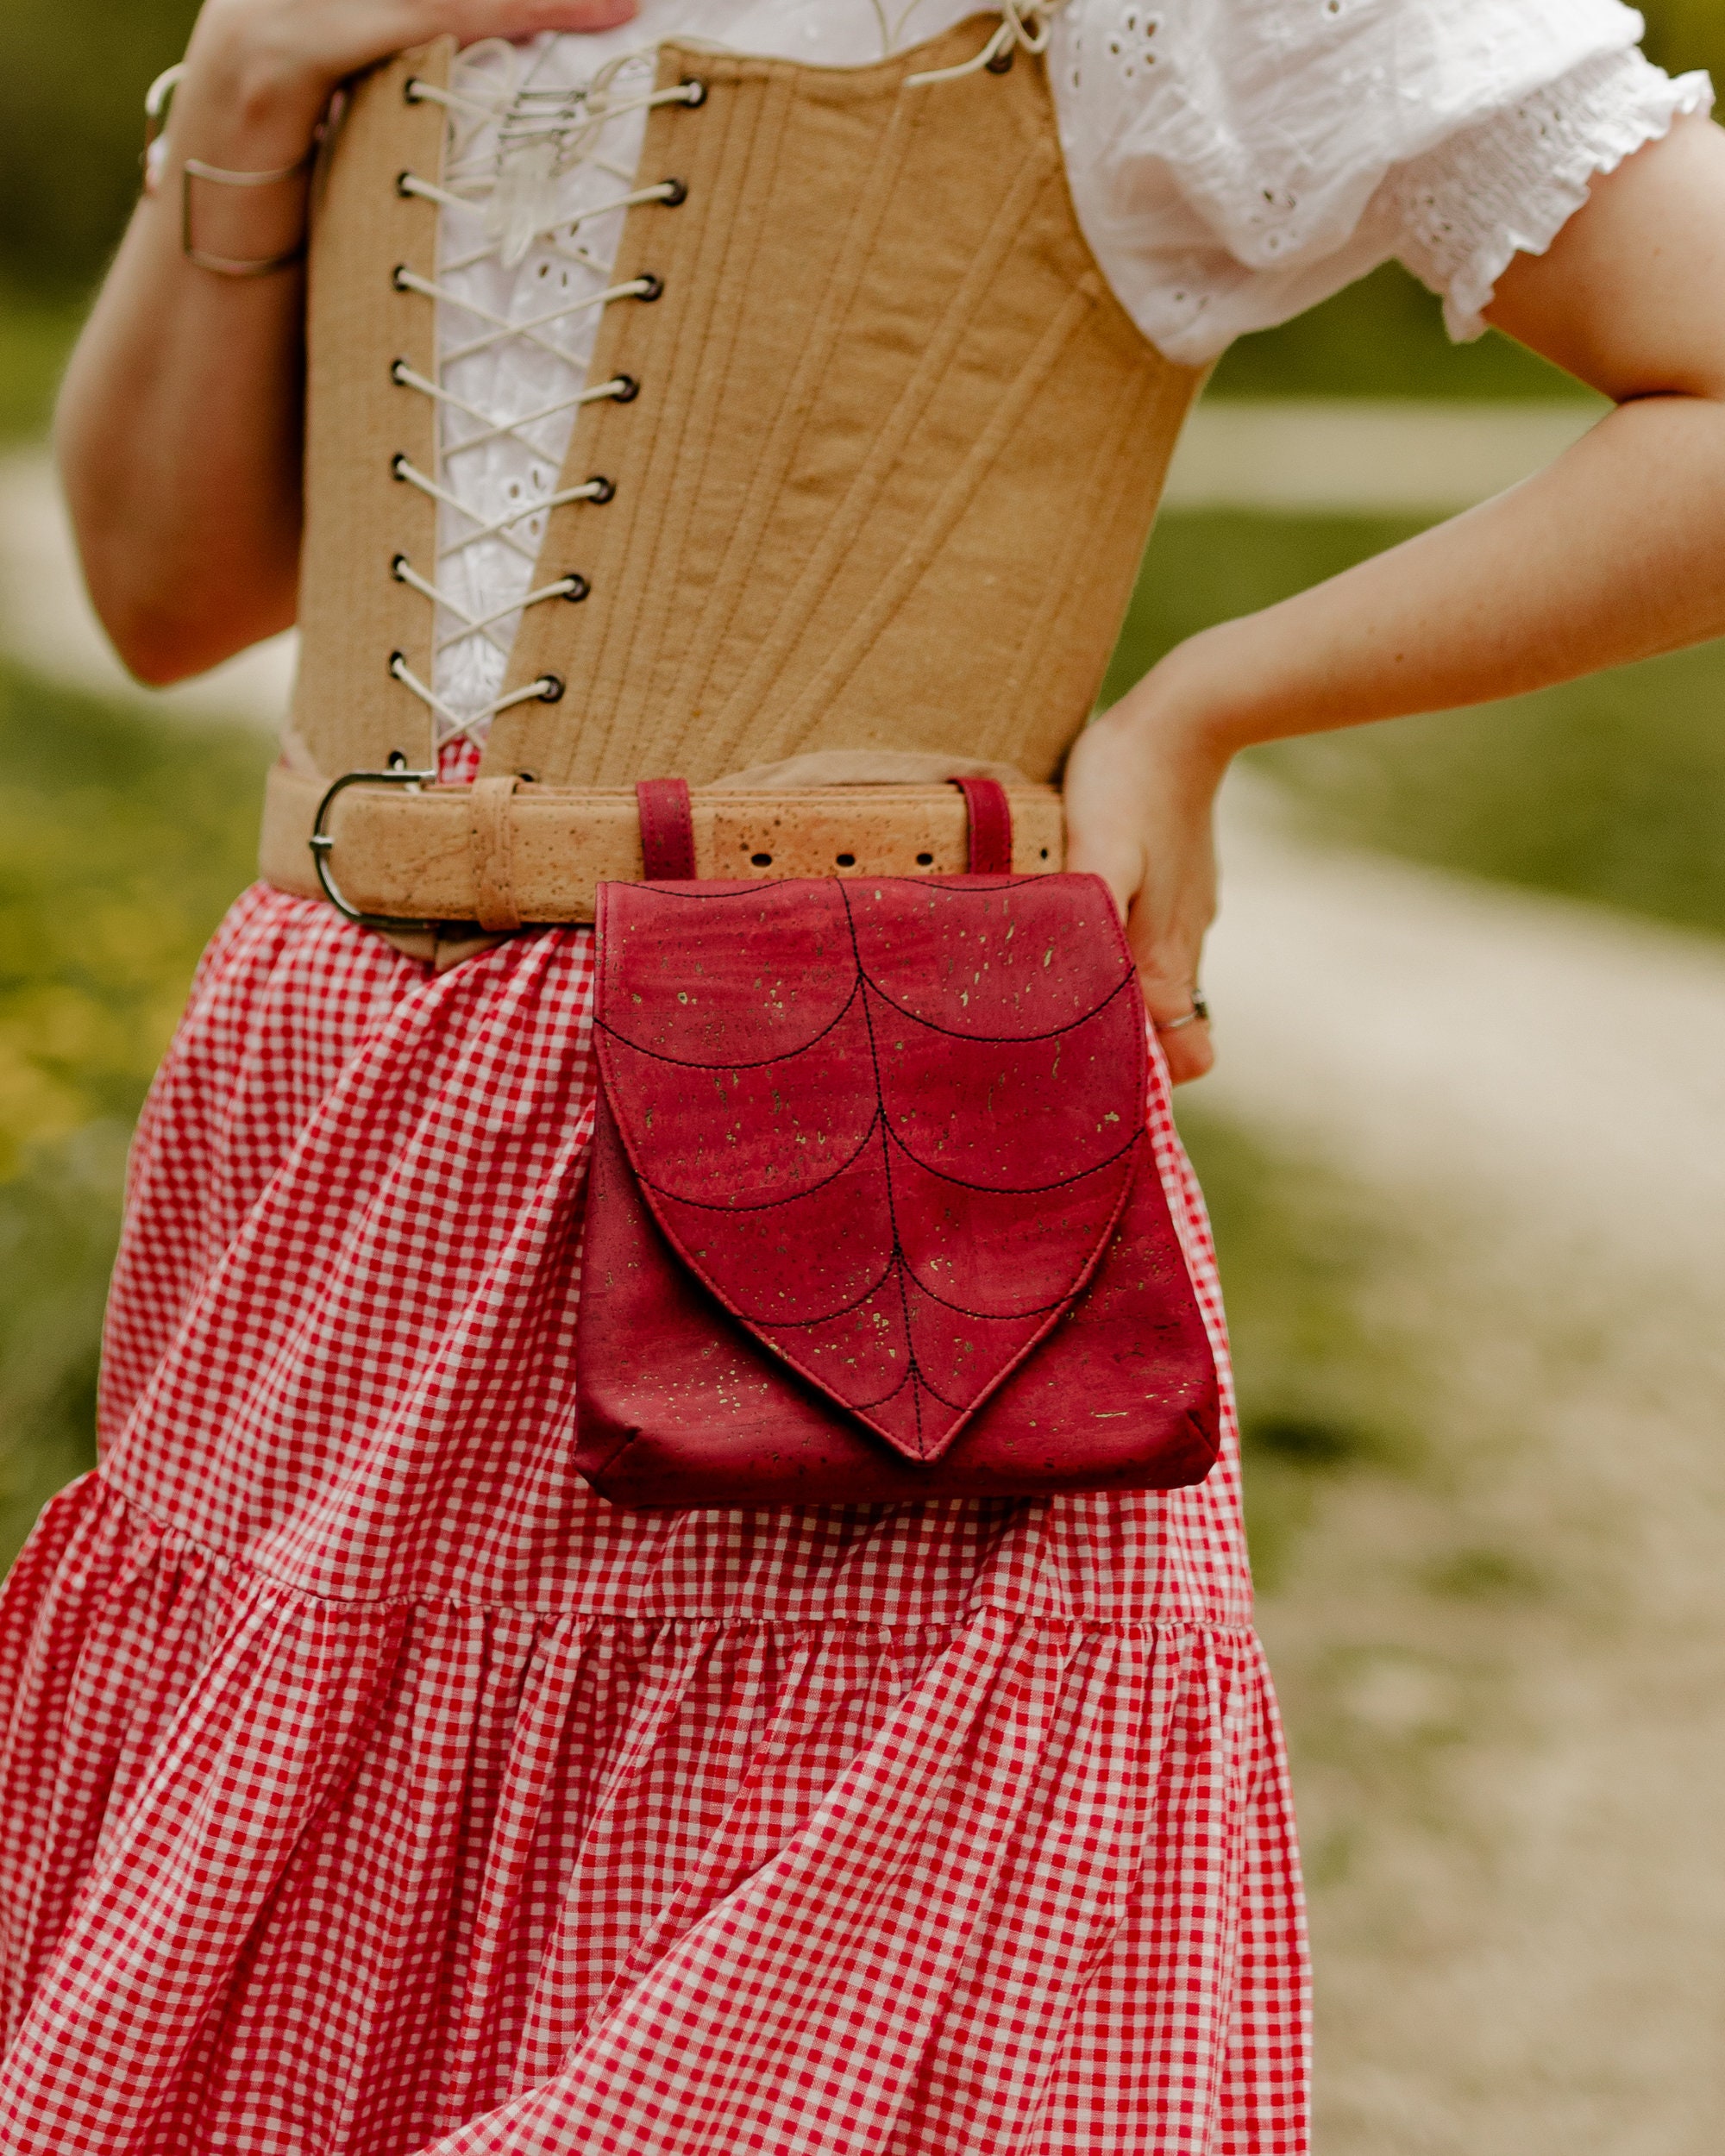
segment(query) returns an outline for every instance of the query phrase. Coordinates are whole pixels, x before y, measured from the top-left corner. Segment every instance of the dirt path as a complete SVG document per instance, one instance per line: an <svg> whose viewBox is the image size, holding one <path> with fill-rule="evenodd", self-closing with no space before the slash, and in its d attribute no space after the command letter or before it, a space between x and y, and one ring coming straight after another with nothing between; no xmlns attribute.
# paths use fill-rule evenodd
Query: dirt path
<svg viewBox="0 0 1725 2156"><path fill-rule="evenodd" d="M1377 1289L1383 1326L1409 1338L1429 1376L1423 1470L1353 1479L1328 1498L1262 1617L1293 1730L1318 1953L1323 2137L1326 2156L1712 2156L1725 2109L1725 949L1687 937L1386 862L1308 849L1244 789L1226 818L1224 912L1208 965L1225 1061L1207 1090L1226 1111L1371 1184L1402 1245Z"/></svg>

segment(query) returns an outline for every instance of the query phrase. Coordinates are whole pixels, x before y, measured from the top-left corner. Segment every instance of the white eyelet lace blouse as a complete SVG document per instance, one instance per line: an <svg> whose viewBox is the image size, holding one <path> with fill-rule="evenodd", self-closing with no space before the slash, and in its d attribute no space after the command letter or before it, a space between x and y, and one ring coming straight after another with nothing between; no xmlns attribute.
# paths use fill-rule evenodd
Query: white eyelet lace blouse
<svg viewBox="0 0 1725 2156"><path fill-rule="evenodd" d="M1101 266L1131 317L1165 354L1185 363L1208 360L1239 335L1288 319L1395 255L1441 296L1452 336L1477 336L1497 277L1516 251L1541 252L1585 197L1590 179L1712 100L1704 74L1671 79L1639 53L1641 18L1615 0L1077 0L1041 9L1021 0L1012 18L1048 34L1048 60L1074 204ZM853 66L922 42L979 11L976 0L644 0L635 20L614 32L472 47L456 63L438 288L442 432L438 642L431 688L446 770L455 776L484 736L530 571L591 355L641 142L656 44L671 34L750 53Z"/></svg>

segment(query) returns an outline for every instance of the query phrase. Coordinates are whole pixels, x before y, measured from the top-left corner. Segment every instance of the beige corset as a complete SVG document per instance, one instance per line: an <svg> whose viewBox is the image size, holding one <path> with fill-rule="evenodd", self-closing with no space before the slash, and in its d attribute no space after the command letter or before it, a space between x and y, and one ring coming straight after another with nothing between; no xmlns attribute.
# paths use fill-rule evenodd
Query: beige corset
<svg viewBox="0 0 1725 2156"><path fill-rule="evenodd" d="M1201 377L1163 360L1122 312L1076 224L1041 61L1020 53L1010 70L919 86L906 78L969 58L994 25L982 16L936 41L867 70L827 70L672 45L661 50L658 85L700 84L701 102L662 104L649 117L640 181L681 180L682 198L630 210L612 283L656 278L659 294L607 307L589 381L630 385L580 410L561 485L605 476L612 491L550 511L533 587L578 575L587 596L536 605L523 615L505 688L555 681L561 695L517 703L492 722L484 774L531 773L544 786L612 787L673 773L696 783L809 752L895 752L1001 763L1048 779L1094 704L1181 423ZM390 672L392 657L430 680L434 607L392 566L436 561L436 503L393 471L436 472L435 406L391 372L436 375L434 303L397 283L397 266L435 279L437 208L398 191L399 173L438 174L444 114L404 94L408 81L447 78L448 41L380 68L360 85L328 162L313 243L302 667L294 726L310 762L325 774L432 761L429 711Z"/></svg>

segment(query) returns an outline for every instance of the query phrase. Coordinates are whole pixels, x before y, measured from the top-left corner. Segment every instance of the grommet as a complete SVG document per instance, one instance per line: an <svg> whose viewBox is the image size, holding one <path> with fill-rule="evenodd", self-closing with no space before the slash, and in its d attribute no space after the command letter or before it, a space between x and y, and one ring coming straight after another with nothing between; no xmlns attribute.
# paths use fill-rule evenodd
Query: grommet
<svg viewBox="0 0 1725 2156"><path fill-rule="evenodd" d="M616 492L615 483L603 475L594 474L585 483L591 491L586 498L594 505L603 505L613 499Z"/></svg>
<svg viewBox="0 0 1725 2156"><path fill-rule="evenodd" d="M561 678L554 674L548 673L541 677L537 685L539 699L549 704L554 704L561 700L565 693L566 685Z"/></svg>
<svg viewBox="0 0 1725 2156"><path fill-rule="evenodd" d="M683 78L681 85L685 92L684 103L693 110L705 103L707 94L707 88L705 81L693 78Z"/></svg>
<svg viewBox="0 0 1725 2156"><path fill-rule="evenodd" d="M772 866L773 857L770 853L758 852L751 856L751 864L758 868L764 868Z"/></svg>
<svg viewBox="0 0 1725 2156"><path fill-rule="evenodd" d="M618 374L610 385L612 399L621 404L634 401L640 392L640 384L634 377L625 374Z"/></svg>
<svg viewBox="0 0 1725 2156"><path fill-rule="evenodd" d="M567 573L563 580L569 587L561 594L568 602L575 603L584 600L589 596L591 588L588 580L578 573Z"/></svg>
<svg viewBox="0 0 1725 2156"><path fill-rule="evenodd" d="M663 280L653 273L643 273L634 281L638 287L634 295L642 304L650 304L662 297L664 290Z"/></svg>
<svg viewBox="0 0 1725 2156"><path fill-rule="evenodd" d="M687 194L687 184L680 178L668 177L660 185L667 191L660 197L664 207L679 207L686 201Z"/></svg>
<svg viewBox="0 0 1725 2156"><path fill-rule="evenodd" d="M921 852L916 857L918 865L923 867L928 867L932 865L934 857L932 854L928 852Z"/></svg>

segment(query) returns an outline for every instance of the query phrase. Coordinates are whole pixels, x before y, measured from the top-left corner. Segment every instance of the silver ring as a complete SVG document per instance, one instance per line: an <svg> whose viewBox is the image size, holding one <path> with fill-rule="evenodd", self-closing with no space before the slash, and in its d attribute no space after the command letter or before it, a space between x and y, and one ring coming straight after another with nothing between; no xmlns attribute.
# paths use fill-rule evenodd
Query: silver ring
<svg viewBox="0 0 1725 2156"><path fill-rule="evenodd" d="M1194 990L1192 1009L1172 1021L1153 1021L1155 1031L1160 1035L1170 1034L1199 1021L1208 1022L1210 1016L1209 1006L1201 991Z"/></svg>

